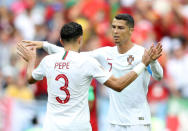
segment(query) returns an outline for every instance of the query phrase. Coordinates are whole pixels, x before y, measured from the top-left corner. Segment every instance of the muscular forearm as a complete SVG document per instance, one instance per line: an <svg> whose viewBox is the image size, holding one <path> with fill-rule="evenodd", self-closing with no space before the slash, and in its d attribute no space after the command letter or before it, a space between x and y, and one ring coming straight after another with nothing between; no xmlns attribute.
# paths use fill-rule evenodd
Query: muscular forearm
<svg viewBox="0 0 188 131"><path fill-rule="evenodd" d="M163 70L161 66L157 60L155 61L150 64L151 66L152 73L152 77L156 80L161 80L163 77Z"/></svg>
<svg viewBox="0 0 188 131"><path fill-rule="evenodd" d="M121 91L133 82L145 68L145 65L142 63L141 63L138 65L131 71L125 75L119 78L114 78L116 77L112 76L103 84L111 88L116 91L120 92Z"/></svg>
<svg viewBox="0 0 188 131"><path fill-rule="evenodd" d="M116 91L120 92L125 88L137 78L139 76L133 71L130 72L126 75L119 78L118 79L113 76L111 76L109 80L104 83L104 85L105 85Z"/></svg>
<svg viewBox="0 0 188 131"><path fill-rule="evenodd" d="M28 61L27 74L27 80L29 84L32 84L36 82L36 81L37 80L33 79L32 74L33 69L34 71L35 65L35 59L31 59L33 60Z"/></svg>

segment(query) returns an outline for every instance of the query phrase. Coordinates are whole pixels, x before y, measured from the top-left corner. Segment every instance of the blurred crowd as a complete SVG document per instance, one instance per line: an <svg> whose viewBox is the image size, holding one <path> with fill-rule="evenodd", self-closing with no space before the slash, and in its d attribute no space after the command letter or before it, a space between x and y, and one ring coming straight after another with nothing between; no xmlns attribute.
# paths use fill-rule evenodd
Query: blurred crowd
<svg viewBox="0 0 188 131"><path fill-rule="evenodd" d="M147 48L152 44L161 41L164 49L163 55L159 60L164 70L164 79L159 82L151 79L148 95L148 100L150 104L152 115L152 131L184 131L188 130L188 126L186 123L188 120L188 59L188 0L1 0L0 3L0 131L30 131L36 127L40 127L40 121L42 121L45 111L45 106L47 99L47 91L46 80L41 81L34 85L28 85L26 81L26 63L17 56L16 51L16 42L23 40L27 40L48 41L60 46L59 39L59 32L62 25L68 22L73 21L80 23L84 30L84 44L81 50L86 51L92 50L104 46L114 46L111 31L111 22L117 13L129 13L134 17L135 23L135 28L132 37L132 41ZM108 105L103 103L108 103L106 90L102 88L98 88L99 84L95 84L95 102L102 103L95 107L98 114L97 118L102 120L98 120L98 131L105 131L105 126L101 124L105 116L104 110L106 110ZM38 56L37 64L46 54L42 49L37 51Z"/></svg>

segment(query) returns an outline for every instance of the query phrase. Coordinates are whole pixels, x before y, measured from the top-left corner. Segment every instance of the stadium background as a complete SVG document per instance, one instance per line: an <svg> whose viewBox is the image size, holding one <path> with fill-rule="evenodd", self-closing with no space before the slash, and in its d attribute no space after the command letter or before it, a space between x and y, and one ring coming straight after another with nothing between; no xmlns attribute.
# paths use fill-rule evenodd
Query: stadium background
<svg viewBox="0 0 188 131"><path fill-rule="evenodd" d="M135 29L131 40L146 47L150 46L152 42L162 41L164 49L163 55L159 60L164 70L164 79L159 82L151 79L148 95L148 100L150 104L152 115L152 131L188 131L188 76L188 47L188 0L0 0L0 131L32 131L40 130L45 115L47 98L46 89L46 79L34 85L27 85L25 77L26 63L16 56L16 43L21 40L46 40L52 43L59 45L59 30L64 23L71 21L76 21L82 25L84 29L84 45L81 51L86 51L105 46L113 46L111 31L111 22L115 14L120 13L129 13L135 18ZM109 103L107 90L95 81L93 82L95 97L92 111L96 112L91 116L96 126L94 130L105 131L106 127L106 117ZM42 50L38 50L38 63L47 54Z"/></svg>

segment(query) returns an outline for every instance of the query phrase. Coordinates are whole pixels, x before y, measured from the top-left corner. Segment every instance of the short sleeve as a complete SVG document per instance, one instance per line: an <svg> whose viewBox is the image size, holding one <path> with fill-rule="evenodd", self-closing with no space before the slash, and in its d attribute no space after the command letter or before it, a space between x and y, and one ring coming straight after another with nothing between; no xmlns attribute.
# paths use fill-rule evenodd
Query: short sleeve
<svg viewBox="0 0 188 131"><path fill-rule="evenodd" d="M99 63L98 61L93 58L92 58L88 60L88 64L90 64L88 66L89 70L88 70L91 76L101 83L102 84L106 82L110 77L112 74L104 69Z"/></svg>
<svg viewBox="0 0 188 131"><path fill-rule="evenodd" d="M89 56L96 59L98 61L100 61L102 54L103 53L105 48L99 48L94 50L86 52L81 52L81 54L83 54L87 56Z"/></svg>
<svg viewBox="0 0 188 131"><path fill-rule="evenodd" d="M32 77L36 80L43 80L43 77L47 76L46 75L45 70L45 66L46 62L44 61L46 61L46 57L44 58L43 58L39 65L38 64L37 68L34 69L32 73Z"/></svg>

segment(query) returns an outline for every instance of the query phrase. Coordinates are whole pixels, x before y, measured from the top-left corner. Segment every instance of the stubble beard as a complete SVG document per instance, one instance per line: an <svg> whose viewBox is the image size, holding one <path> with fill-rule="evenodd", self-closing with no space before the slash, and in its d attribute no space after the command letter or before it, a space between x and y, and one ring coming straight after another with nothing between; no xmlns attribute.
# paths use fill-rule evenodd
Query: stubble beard
<svg viewBox="0 0 188 131"><path fill-rule="evenodd" d="M113 42L118 46L119 46L123 44L122 42L118 41L117 42Z"/></svg>

